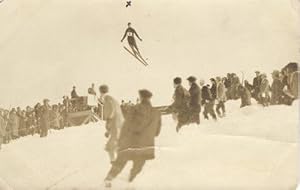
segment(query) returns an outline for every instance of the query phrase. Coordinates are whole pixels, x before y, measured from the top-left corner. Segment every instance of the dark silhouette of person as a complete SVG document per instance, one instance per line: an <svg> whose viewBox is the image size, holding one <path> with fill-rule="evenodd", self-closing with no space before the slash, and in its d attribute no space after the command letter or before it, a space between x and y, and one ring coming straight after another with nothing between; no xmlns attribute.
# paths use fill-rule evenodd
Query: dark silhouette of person
<svg viewBox="0 0 300 190"><path fill-rule="evenodd" d="M128 43L134 54L135 56L138 52L139 55L140 53L136 43L135 36L141 41L142 41L142 40L137 33L134 28L131 27L131 23L129 22L128 24L128 28L127 28L123 37L121 40L122 43L126 36L127 36Z"/></svg>

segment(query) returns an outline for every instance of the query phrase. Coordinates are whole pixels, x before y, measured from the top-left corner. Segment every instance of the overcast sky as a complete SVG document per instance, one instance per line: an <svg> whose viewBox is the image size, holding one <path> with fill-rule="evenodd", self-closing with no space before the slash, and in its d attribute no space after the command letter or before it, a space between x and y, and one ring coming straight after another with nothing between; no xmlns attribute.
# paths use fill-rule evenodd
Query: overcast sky
<svg viewBox="0 0 300 190"><path fill-rule="evenodd" d="M0 62L1 66L0 75L0 107L32 105L44 98L49 98L54 102L70 92L73 85L77 86L80 95L85 95L89 85L93 82L98 86L102 83L110 84L111 92L120 99L124 98L134 100L138 89L147 88L154 92L154 103L159 104L169 104L172 96L172 77L179 76L185 78L191 75L206 79L235 71L239 76L243 71L248 79L253 76L256 69L270 74L273 69L279 69L290 61L299 61L299 14L299 2L295 0L159 0L152 1L146 0L132 0L132 7L125 8L126 0L90 0L86 1L78 0L6 0L0 4L0 23L1 27L0 44ZM151 65L145 68L123 49L123 45L120 41L128 22L131 22L144 42L138 42L141 52Z"/></svg>

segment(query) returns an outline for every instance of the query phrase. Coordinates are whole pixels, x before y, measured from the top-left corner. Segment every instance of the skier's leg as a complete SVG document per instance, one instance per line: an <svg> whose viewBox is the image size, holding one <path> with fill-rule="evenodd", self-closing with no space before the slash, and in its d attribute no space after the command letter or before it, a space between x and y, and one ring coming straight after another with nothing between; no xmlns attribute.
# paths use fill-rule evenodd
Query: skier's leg
<svg viewBox="0 0 300 190"><path fill-rule="evenodd" d="M142 169L145 164L146 160L142 159L137 159L133 160L133 166L130 172L129 182L132 182L135 178L137 175L138 174L142 171Z"/></svg>
<svg viewBox="0 0 300 190"><path fill-rule="evenodd" d="M129 44L130 47L135 56L137 55L137 53L135 49L133 44Z"/></svg>
<svg viewBox="0 0 300 190"><path fill-rule="evenodd" d="M122 156L118 156L115 162L112 163L112 166L105 179L105 181L110 181L112 180L122 171L126 164L128 160Z"/></svg>
<svg viewBox="0 0 300 190"><path fill-rule="evenodd" d="M140 53L138 47L136 43L135 38L132 44L132 45L135 49L135 50L139 55Z"/></svg>

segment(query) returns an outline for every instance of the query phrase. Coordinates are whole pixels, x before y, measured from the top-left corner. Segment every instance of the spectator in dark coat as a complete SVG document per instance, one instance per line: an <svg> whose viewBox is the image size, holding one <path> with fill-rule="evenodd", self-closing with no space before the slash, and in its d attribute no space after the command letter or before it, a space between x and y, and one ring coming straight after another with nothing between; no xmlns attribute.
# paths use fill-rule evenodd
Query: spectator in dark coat
<svg viewBox="0 0 300 190"><path fill-rule="evenodd" d="M256 76L253 80L253 90L252 97L258 101L259 101L259 97L261 82L261 78L260 73L259 71L255 71Z"/></svg>
<svg viewBox="0 0 300 190"><path fill-rule="evenodd" d="M259 96L259 103L260 103L264 106L268 106L270 101L270 87L269 82L267 78L267 75L266 74L262 74L261 76L261 80Z"/></svg>
<svg viewBox="0 0 300 190"><path fill-rule="evenodd" d="M271 104L273 105L280 104L280 101L283 95L283 84L280 79L280 72L276 70L272 73L273 82L271 86Z"/></svg>
<svg viewBox="0 0 300 190"><path fill-rule="evenodd" d="M245 87L241 85L238 88L238 92L241 99L241 104L240 106L241 108L247 106L251 105L251 94L249 90Z"/></svg>
<svg viewBox="0 0 300 190"><path fill-rule="evenodd" d="M147 90L140 90L139 93L141 103L136 105L132 107L130 112L130 116L126 117L123 127L121 131L119 142L119 150L117 158L112 164L111 168L105 179L105 187L111 187L111 182L123 169L128 161L133 161L133 165L131 171L130 170L129 182L131 182L135 179L136 175L140 173L147 160L155 159L155 137L159 136L161 124L161 117L160 112L152 107L150 99L152 97L152 93Z"/></svg>
<svg viewBox="0 0 300 190"><path fill-rule="evenodd" d="M9 114L8 128L10 129L11 135L10 135L12 139L17 139L19 136L19 129L18 125L19 123L19 119L16 112L15 108L13 108Z"/></svg>
<svg viewBox="0 0 300 190"><path fill-rule="evenodd" d="M205 84L203 80L200 81L201 93L201 104L204 105L204 109L203 114L205 118L205 119L209 119L208 114L210 114L213 118L215 121L217 118L214 109L215 100L212 97L212 95L209 86Z"/></svg>
<svg viewBox="0 0 300 190"><path fill-rule="evenodd" d="M211 84L211 88L210 89L212 97L214 100L217 98L217 83L215 79L213 78L210 79Z"/></svg>
<svg viewBox="0 0 300 190"><path fill-rule="evenodd" d="M190 117L189 122L191 123L195 123L200 124L200 118L201 104L200 106L201 100L201 90L199 86L198 86L196 82L196 78L192 76L190 76L187 80L189 81L190 89L189 88L190 100L189 105Z"/></svg>
<svg viewBox="0 0 300 190"><path fill-rule="evenodd" d="M175 91L173 96L174 102L169 106L168 110L173 113L173 115L176 119L178 122L176 128L177 132L183 125L185 125L189 123L189 115L188 110L189 112L190 95L188 91L181 85L182 81L182 79L178 77L173 80L174 84Z"/></svg>
<svg viewBox="0 0 300 190"><path fill-rule="evenodd" d="M216 91L217 89L216 98L217 102L218 102L216 107L216 111L219 117L225 117L226 113L225 107L225 103L227 98L226 97L226 89L224 84L220 77L217 77L216 80L217 84L217 88ZM222 112L221 114L220 110L221 108Z"/></svg>
<svg viewBox="0 0 300 190"><path fill-rule="evenodd" d="M51 108L49 104L49 100L47 99L46 99L42 102L44 102L43 106L41 108L42 112L41 119L41 132L40 137L46 137L48 135L48 131L50 127L50 112Z"/></svg>
<svg viewBox="0 0 300 190"><path fill-rule="evenodd" d="M245 89L246 87L250 93L252 93L254 89L253 90L253 85L251 85L246 79L244 82Z"/></svg>
<svg viewBox="0 0 300 190"><path fill-rule="evenodd" d="M74 99L75 98L79 98L79 97L76 91L76 87L74 86L73 85L73 89L71 93L71 98Z"/></svg>

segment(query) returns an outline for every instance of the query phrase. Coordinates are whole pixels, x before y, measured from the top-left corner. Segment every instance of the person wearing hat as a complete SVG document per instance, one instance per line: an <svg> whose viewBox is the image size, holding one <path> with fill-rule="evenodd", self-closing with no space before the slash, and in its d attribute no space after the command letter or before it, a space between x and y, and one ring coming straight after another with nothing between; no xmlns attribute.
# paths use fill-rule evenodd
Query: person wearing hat
<svg viewBox="0 0 300 190"><path fill-rule="evenodd" d="M267 80L267 76L264 72L262 75L261 73L261 82L259 96L259 103L260 103L264 106L268 106L269 104L270 99L269 92L270 91L269 88L270 88L268 78Z"/></svg>
<svg viewBox="0 0 300 190"><path fill-rule="evenodd" d="M201 93L201 105L205 106L204 107L204 109L203 114L205 119L209 119L208 114L215 120L217 120L217 118L214 109L215 100L213 99L211 91L209 87L209 85L205 85L205 81L200 81Z"/></svg>
<svg viewBox="0 0 300 190"><path fill-rule="evenodd" d="M106 121L106 131L105 136L109 138L106 144L105 149L108 153L111 162L115 161L117 153L117 146L120 133L121 129L123 125L124 119L119 102L109 94L109 87L106 85L101 85L99 88L100 96L100 100L103 106L103 120Z"/></svg>
<svg viewBox="0 0 300 190"><path fill-rule="evenodd" d="M12 139L17 139L19 136L19 119L17 115L16 109L15 108L11 108L13 109L9 112L9 116L8 125L7 131L9 131L9 138L8 142L9 141Z"/></svg>
<svg viewBox="0 0 300 190"><path fill-rule="evenodd" d="M72 107L72 109L77 110L79 109L79 96L76 91L76 87L74 86L73 85L73 90L71 92L71 100L70 100Z"/></svg>
<svg viewBox="0 0 300 190"><path fill-rule="evenodd" d="M118 145L119 145L118 153L117 158L112 164L112 166L105 179L105 184L106 188L111 187L111 182L123 169L126 165L128 161L132 161L133 163L128 180L131 183L135 178L141 171L147 160L151 160L155 158L155 137L159 136L161 125L161 116L160 111L152 107L151 101L152 93L148 90L144 89L139 91L139 95L140 103L131 107L129 114L125 119L124 125L122 127Z"/></svg>
<svg viewBox="0 0 300 190"><path fill-rule="evenodd" d="M200 106L201 90L199 86L198 86L196 82L196 78L193 76L191 76L187 78L187 79L189 83L190 89L189 88L190 100L189 105L190 117L189 122L191 123L195 123L199 125L200 123L200 118L201 104Z"/></svg>
<svg viewBox="0 0 300 190"><path fill-rule="evenodd" d="M220 78L222 77L216 77L216 101L217 99L216 111L219 117L224 117L225 115L225 109L226 95L226 91L225 86L222 79ZM222 112L221 114L220 110L221 108Z"/></svg>
<svg viewBox="0 0 300 190"><path fill-rule="evenodd" d="M41 108L41 127L40 125L41 129L40 135L41 139L42 137L46 137L48 135L48 131L50 127L50 114L51 108L49 104L49 100L48 99L44 99L43 102L43 106Z"/></svg>
<svg viewBox="0 0 300 190"><path fill-rule="evenodd" d="M73 86L73 90L71 92L71 98L74 99L79 97L76 91L76 88L77 87Z"/></svg>
<svg viewBox="0 0 300 190"><path fill-rule="evenodd" d="M189 115L188 111L189 111L190 98L190 94L182 85L182 80L180 77L176 77L175 79L174 77L173 83L175 90L173 97L174 102L169 106L167 110L171 112L173 116L177 122L176 129L178 132L180 128L184 125L188 124L189 120Z"/></svg>
<svg viewBox="0 0 300 190"><path fill-rule="evenodd" d="M273 83L272 81L271 90L271 103L270 101L271 105L281 104L280 103L280 101L283 95L283 88L284 86L281 80L280 79L280 72L278 70L274 70L272 73Z"/></svg>
<svg viewBox="0 0 300 190"><path fill-rule="evenodd" d="M255 71L256 76L255 77L253 80L253 88L254 90L252 95L254 99L255 98L258 102L259 97L258 96L260 91L261 79L260 73L259 71Z"/></svg>

